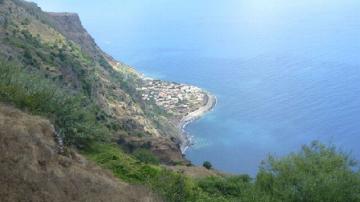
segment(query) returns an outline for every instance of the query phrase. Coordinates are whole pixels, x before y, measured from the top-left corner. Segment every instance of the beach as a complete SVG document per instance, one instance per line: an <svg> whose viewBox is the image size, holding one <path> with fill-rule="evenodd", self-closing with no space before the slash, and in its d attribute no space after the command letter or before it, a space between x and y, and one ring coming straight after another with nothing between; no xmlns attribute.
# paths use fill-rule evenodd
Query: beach
<svg viewBox="0 0 360 202"><path fill-rule="evenodd" d="M193 144L192 140L192 136L185 130L187 125L199 119L214 108L217 102L217 98L213 95L208 92L204 92L206 93L205 100L205 105L192 112L191 112L182 118L178 126L181 131L182 139L181 149L182 153L185 153L188 148Z"/></svg>

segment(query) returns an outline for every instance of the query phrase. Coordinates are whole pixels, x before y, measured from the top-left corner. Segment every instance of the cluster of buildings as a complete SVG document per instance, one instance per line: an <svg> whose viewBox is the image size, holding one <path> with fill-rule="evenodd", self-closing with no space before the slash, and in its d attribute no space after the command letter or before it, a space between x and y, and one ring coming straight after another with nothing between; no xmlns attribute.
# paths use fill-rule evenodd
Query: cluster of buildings
<svg viewBox="0 0 360 202"><path fill-rule="evenodd" d="M142 98L145 101L154 101L157 105L162 107L166 110L170 111L174 113L186 114L200 107L204 104L206 95L200 88L188 85L183 84L179 84L171 82L161 81L162 80L145 79L143 87L136 89L141 92Z"/></svg>

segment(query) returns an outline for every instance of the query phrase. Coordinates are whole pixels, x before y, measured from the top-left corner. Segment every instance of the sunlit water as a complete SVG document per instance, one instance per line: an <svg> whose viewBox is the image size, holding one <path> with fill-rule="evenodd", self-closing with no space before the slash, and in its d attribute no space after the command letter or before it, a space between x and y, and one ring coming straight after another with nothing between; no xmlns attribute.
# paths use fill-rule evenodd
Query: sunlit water
<svg viewBox="0 0 360 202"><path fill-rule="evenodd" d="M272 0L178 1L153 0L137 1L118 1L112 0L107 3L93 3L86 6L78 7L69 1L60 7L53 7L46 5L50 9L59 8L79 12L85 25L93 35L100 46L116 58L136 67L150 76L200 86L218 96L218 105L213 111L200 120L189 125L187 129L194 137L195 145L185 154L193 163L200 164L207 159L217 168L229 172L254 174L261 160L269 154L284 155L299 149L301 145L318 139L327 144L333 143L353 154L356 158L360 158L360 0L304 0L300 1ZM84 5L87 1L80 0Z"/></svg>

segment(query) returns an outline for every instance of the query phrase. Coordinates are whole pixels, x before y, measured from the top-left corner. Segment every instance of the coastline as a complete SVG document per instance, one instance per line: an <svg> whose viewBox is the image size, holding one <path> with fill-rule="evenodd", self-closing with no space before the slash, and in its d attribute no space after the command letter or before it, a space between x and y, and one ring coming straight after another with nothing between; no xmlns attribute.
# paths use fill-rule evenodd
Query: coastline
<svg viewBox="0 0 360 202"><path fill-rule="evenodd" d="M178 127L181 132L182 144L180 145L181 151L184 154L189 147L193 144L192 139L192 137L185 129L187 125L199 119L212 110L216 106L217 100L216 96L213 95L206 91L205 90L206 98L206 104L201 107L198 109L188 114L181 119L179 124Z"/></svg>
<svg viewBox="0 0 360 202"><path fill-rule="evenodd" d="M155 98L158 102L158 106L164 107L165 110L175 110L171 108L167 108L171 102L171 97L177 99L179 94L193 93L199 95L200 93L205 95L202 99L202 103L195 108L194 111L187 112L185 116L176 117L173 121L174 126L178 129L177 139L179 140L178 145L182 154L184 154L190 146L194 144L192 140L193 136L185 130L187 125L199 119L212 110L216 106L217 102L217 98L213 95L207 91L198 87L192 85L166 81L152 78L147 76L143 73L139 73L140 78L144 81L149 83L149 84L137 89L145 93L142 94L144 101L149 100L149 97ZM191 89L189 93L190 88L195 89L195 93ZM170 88L167 86L171 86Z"/></svg>

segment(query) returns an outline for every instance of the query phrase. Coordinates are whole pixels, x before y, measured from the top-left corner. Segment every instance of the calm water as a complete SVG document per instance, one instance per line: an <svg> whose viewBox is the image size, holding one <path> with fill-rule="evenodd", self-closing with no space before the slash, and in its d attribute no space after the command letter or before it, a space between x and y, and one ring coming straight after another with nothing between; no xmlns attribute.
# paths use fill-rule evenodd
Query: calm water
<svg viewBox="0 0 360 202"><path fill-rule="evenodd" d="M136 67L147 74L154 77L197 85L210 91L218 97L219 102L215 110L200 120L190 125L187 130L195 136L196 145L187 152L187 157L195 163L199 164L208 159L217 168L229 172L254 174L258 168L259 162L269 154L283 155L299 149L301 145L318 139L325 143L334 143L360 159L360 14L360 0L304 0L300 1L274 0L231 0L217 1L213 0L185 1L146 0L142 1L109 1L106 5L93 3L79 8L74 2L57 0L58 5L49 5L39 0L40 4L51 10L60 9L79 12L85 25L103 49L118 59ZM104 9L108 12L99 13L95 12Z"/></svg>

